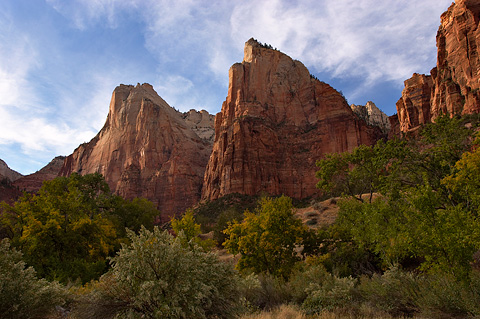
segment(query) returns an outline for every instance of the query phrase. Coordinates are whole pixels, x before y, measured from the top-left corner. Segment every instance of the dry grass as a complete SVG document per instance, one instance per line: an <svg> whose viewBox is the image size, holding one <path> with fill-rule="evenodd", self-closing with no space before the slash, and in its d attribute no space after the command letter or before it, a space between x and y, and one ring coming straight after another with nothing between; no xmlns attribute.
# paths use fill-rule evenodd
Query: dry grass
<svg viewBox="0 0 480 319"><path fill-rule="evenodd" d="M242 319L308 319L300 310L293 306L287 305L283 305L278 308L268 312L263 312L255 314L247 315L240 318Z"/></svg>
<svg viewBox="0 0 480 319"><path fill-rule="evenodd" d="M339 311L337 312L323 312L319 314L309 315L304 314L298 307L290 305L282 305L278 308L270 311L265 311L258 313L243 316L239 319L392 319L395 318L386 313L381 313L373 309L362 309L362 313L351 313ZM412 317L408 319L426 319L419 317ZM402 319L397 317L396 317L396 319Z"/></svg>
<svg viewBox="0 0 480 319"><path fill-rule="evenodd" d="M330 225L334 223L338 214L339 207L336 204L337 197L320 202L317 202L310 206L305 208L296 209L295 214L297 217L301 219L303 223L308 225L311 228L316 228L327 225ZM316 219L315 223L308 222Z"/></svg>

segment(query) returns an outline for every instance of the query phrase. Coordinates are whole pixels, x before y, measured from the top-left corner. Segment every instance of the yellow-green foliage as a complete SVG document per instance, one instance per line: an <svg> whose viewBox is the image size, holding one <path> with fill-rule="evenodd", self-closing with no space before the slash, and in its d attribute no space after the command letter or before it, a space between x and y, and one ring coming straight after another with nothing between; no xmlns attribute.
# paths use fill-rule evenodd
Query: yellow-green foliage
<svg viewBox="0 0 480 319"><path fill-rule="evenodd" d="M97 278L106 270L106 258L114 253L126 239L125 227L139 230L141 222L146 222L148 227L153 227L153 218L158 212L144 200L127 201L110 193L108 185L100 174L80 175L74 174L69 177L61 177L45 182L37 195L26 194L12 206L4 205L1 222L3 228L8 229L14 246L21 248L26 262L34 267L40 276L49 279L55 279L65 282L79 278L84 282Z"/></svg>
<svg viewBox="0 0 480 319"><path fill-rule="evenodd" d="M232 223L225 231L227 238L224 245L228 251L234 254L242 254L237 266L238 270L251 270L256 273L265 272L278 276L288 277L294 265L301 258L296 250L297 246L301 244L303 235L306 230L299 219L295 218L293 214L293 207L291 199L285 196L278 198L264 198L260 200L260 205L253 214L247 210L244 214L246 218L240 223Z"/></svg>
<svg viewBox="0 0 480 319"><path fill-rule="evenodd" d="M194 212L192 209L188 209L182 217L182 218L178 220L174 218L171 221L171 225L174 232L177 236L182 232L184 236L185 244L193 242L206 250L212 248L215 244L214 240L208 239L202 240L199 236L201 233L201 226L195 223L194 216Z"/></svg>

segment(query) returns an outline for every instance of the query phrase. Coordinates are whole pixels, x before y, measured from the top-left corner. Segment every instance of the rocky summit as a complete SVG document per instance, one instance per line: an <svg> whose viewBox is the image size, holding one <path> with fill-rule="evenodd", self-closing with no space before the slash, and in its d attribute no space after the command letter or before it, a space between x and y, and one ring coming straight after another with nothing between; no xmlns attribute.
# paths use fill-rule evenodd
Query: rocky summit
<svg viewBox="0 0 480 319"><path fill-rule="evenodd" d="M0 159L0 179L2 179L6 178L10 182L14 181L22 177L22 174L21 174L10 168L8 166L4 161Z"/></svg>
<svg viewBox="0 0 480 319"><path fill-rule="evenodd" d="M114 90L106 123L97 135L90 142L80 145L73 154L67 157L59 175L68 175L74 172L84 174L97 172L103 174L113 192L126 198L143 197L153 201L162 213L163 219L168 221L168 217L181 213L187 208L198 202L200 198L204 172L212 147L207 127L211 118L206 111L200 112L192 111L187 114L180 113L171 107L156 93L150 84L136 85L120 85Z"/></svg>
<svg viewBox="0 0 480 319"><path fill-rule="evenodd" d="M315 162L327 153L349 151L361 144L374 144L382 135L380 128L368 124L353 112L343 96L329 85L314 78L302 63L266 45L263 45L251 38L245 45L243 62L235 64L229 69L229 80L228 95L215 119L215 140L212 153L205 172L202 197L206 199L214 199L232 193L238 193L251 195L265 192L273 195L284 194L297 199L317 195L315 174L316 169Z"/></svg>
<svg viewBox="0 0 480 319"><path fill-rule="evenodd" d="M480 2L476 0L456 0L441 17L441 22L437 34L437 66L431 70L431 75L414 74L411 79L405 80L405 88L400 99L397 103L398 120L401 132L408 132L416 129L419 125L430 122L442 114L452 115L457 114L470 114L480 112L480 30L479 26L480 18Z"/></svg>

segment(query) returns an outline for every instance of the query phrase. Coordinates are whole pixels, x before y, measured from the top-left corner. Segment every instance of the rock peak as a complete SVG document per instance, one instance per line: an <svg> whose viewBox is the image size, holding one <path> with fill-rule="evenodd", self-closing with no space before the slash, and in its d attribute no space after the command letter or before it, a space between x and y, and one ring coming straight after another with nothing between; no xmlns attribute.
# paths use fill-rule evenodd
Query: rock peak
<svg viewBox="0 0 480 319"><path fill-rule="evenodd" d="M69 156L65 159L60 175L67 176L74 172L85 174L98 172L104 176L112 191L126 198L144 197L154 202L162 213L162 220L166 221L172 216L180 213L198 202L205 169L211 150L210 136L200 137L198 132L207 134L213 120L207 112L199 113L192 111L188 113L189 122L182 118L182 114L171 107L158 95L149 83L135 85L120 85L113 92L106 124L98 134L89 142L81 145Z"/></svg>
<svg viewBox="0 0 480 319"><path fill-rule="evenodd" d="M270 44L263 44L255 39L254 38L250 38L245 44L244 51L244 62L251 62L257 57L264 55L273 54L271 53L275 52L278 54L284 54L273 48Z"/></svg>
<svg viewBox="0 0 480 319"><path fill-rule="evenodd" d="M307 68L301 63L274 49L269 45L262 44L251 38L245 45L245 54L243 62L234 64L230 69L228 95L215 119L215 141L205 174L202 192L202 198L211 200L232 193L238 193L252 195L264 192L274 195L284 194L296 198L303 198L317 195L315 174L316 169L315 162L326 153L348 151L361 144L372 144L382 135L378 127L368 126L365 121L354 115L343 96L329 85L312 78Z"/></svg>

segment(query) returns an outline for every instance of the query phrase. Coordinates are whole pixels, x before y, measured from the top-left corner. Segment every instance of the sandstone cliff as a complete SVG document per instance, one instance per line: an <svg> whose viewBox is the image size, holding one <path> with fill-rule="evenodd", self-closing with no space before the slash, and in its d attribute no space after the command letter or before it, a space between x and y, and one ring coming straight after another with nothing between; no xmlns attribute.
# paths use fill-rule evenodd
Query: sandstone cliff
<svg viewBox="0 0 480 319"><path fill-rule="evenodd" d="M51 180L57 177L63 165L65 157L63 156L57 156L52 161L40 170L32 174L26 175L20 178L13 182L13 186L17 188L22 191L31 192L37 192L41 188L43 181Z"/></svg>
<svg viewBox="0 0 480 319"><path fill-rule="evenodd" d="M283 194L296 198L305 198L316 194L315 162L326 153L348 151L361 144L373 144L382 134L377 127L368 126L365 122L355 115L341 94L327 84L314 79L301 62L293 60L285 54L262 45L251 38L245 45L243 62L235 64L230 68L228 95L220 113L215 117L215 141L205 174L202 198L215 199L224 195L235 192L252 195L262 192L273 194Z"/></svg>
<svg viewBox="0 0 480 319"><path fill-rule="evenodd" d="M98 172L104 175L112 191L126 198L143 197L153 201L161 211L164 219L182 212L200 199L204 171L211 151L211 144L200 138L186 123L182 114L173 109L156 93L150 84L136 85L121 85L114 90L106 123L99 133L88 143L80 145L66 160L60 174L67 175L76 172L83 174Z"/></svg>
<svg viewBox="0 0 480 319"><path fill-rule="evenodd" d="M414 74L412 78L406 81L402 97L397 103L397 109L401 131L406 132L433 120L441 114L468 114L480 112L480 30L479 26L480 18L480 2L476 0L456 0L441 17L441 24L437 33L437 66L431 70L431 76Z"/></svg>

